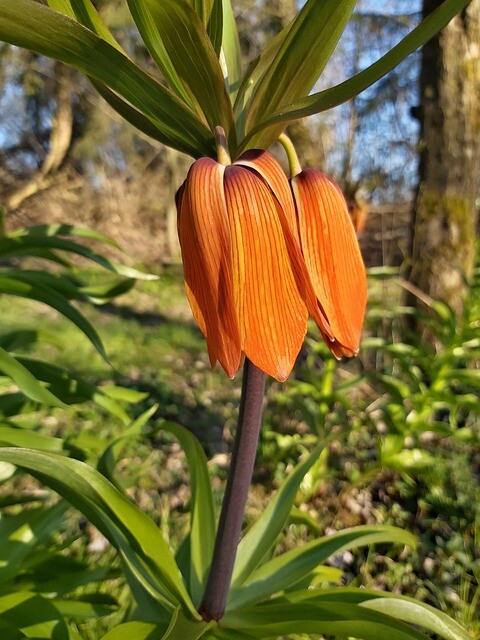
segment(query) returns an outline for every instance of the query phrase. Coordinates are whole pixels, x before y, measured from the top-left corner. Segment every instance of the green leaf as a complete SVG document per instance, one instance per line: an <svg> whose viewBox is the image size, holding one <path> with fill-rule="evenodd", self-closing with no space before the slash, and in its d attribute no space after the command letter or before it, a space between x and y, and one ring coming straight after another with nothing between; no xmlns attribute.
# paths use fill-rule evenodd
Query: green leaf
<svg viewBox="0 0 480 640"><path fill-rule="evenodd" d="M110 615L114 612L116 607L115 604L104 604L71 599L65 600L54 599L52 602L59 612L64 616L78 620L92 618L98 618Z"/></svg>
<svg viewBox="0 0 480 640"><path fill-rule="evenodd" d="M238 30L236 25L235 18L230 0L222 0L223 16L222 43L221 42L220 60L226 85L231 100L234 104L242 79L242 65Z"/></svg>
<svg viewBox="0 0 480 640"><path fill-rule="evenodd" d="M157 625L153 623L135 621L122 624L115 627L100 639L103 640L161 640L166 627Z"/></svg>
<svg viewBox="0 0 480 640"><path fill-rule="evenodd" d="M37 566L34 566L34 570L20 578L19 583L36 592L44 594L48 597L56 596L55 598L70 593L77 588L100 581L110 580L115 579L121 576L120 570L113 570L109 567L101 566L93 569L89 568L80 569L77 567L70 567L68 561L64 563L64 556L57 555L49 560L40 563L37 571ZM46 580L44 575L50 575L53 570L57 576ZM116 601L108 603L108 606L113 606ZM87 598L91 598L93 594L89 593ZM47 571L44 574L42 570Z"/></svg>
<svg viewBox="0 0 480 640"><path fill-rule="evenodd" d="M128 6L136 25L147 48L155 63L168 83L170 88L185 102L191 106L195 106L187 93L167 51L158 30L154 19L146 4L143 0L127 0Z"/></svg>
<svg viewBox="0 0 480 640"><path fill-rule="evenodd" d="M205 118L212 132L217 125L222 126L233 149L236 145L232 106L226 90L222 71L214 49L199 17L187 0L171 0L161 3L156 0L135 0L148 8L154 20L161 40L183 85Z"/></svg>
<svg viewBox="0 0 480 640"><path fill-rule="evenodd" d="M114 273L128 277L145 280L155 280L159 278L152 274L146 274L129 267L118 265L112 262L107 258L78 243L56 236L43 236L31 235L23 233L22 235L11 235L8 237L0 238L0 256L6 258L21 255L39 255L43 257L41 252L45 250L55 249L82 256L91 261Z"/></svg>
<svg viewBox="0 0 480 640"><path fill-rule="evenodd" d="M89 79L93 86L100 95L109 105L116 112L127 122L146 135L161 142L164 140L161 130L147 117L137 109L133 107L119 96L112 91L105 85L90 77Z"/></svg>
<svg viewBox="0 0 480 640"><path fill-rule="evenodd" d="M399 597L387 598L382 597L362 602L362 606L373 611L384 613L402 621L413 624L425 629L446 640L471 640L471 635L457 623L445 614L425 604L409 599Z"/></svg>
<svg viewBox="0 0 480 640"><path fill-rule="evenodd" d="M321 446L318 446L305 461L298 465L290 476L283 484L277 494L270 502L258 520L250 529L242 539L238 547L232 580L232 588L240 588L254 571L262 562L276 543L278 537L288 521L299 486L306 474L317 459L321 451Z"/></svg>
<svg viewBox="0 0 480 640"><path fill-rule="evenodd" d="M308 0L295 19L267 71L258 84L249 108L246 124L247 133L266 117L286 105L308 94L321 74L346 26L356 4L355 0ZM268 136L257 135L256 140L262 141L261 147L265 144L261 138Z"/></svg>
<svg viewBox="0 0 480 640"><path fill-rule="evenodd" d="M57 293L68 300L81 297L78 287L68 278L58 274L55 274L44 271L38 271L26 269L4 269L0 271L1 278L5 278L26 284L31 285L34 289L38 287L47 289Z"/></svg>
<svg viewBox="0 0 480 640"><path fill-rule="evenodd" d="M39 284L41 277L29 278L26 272L21 279L0 275L0 292L16 296L39 301L55 309L77 326L90 341L107 363L108 357L100 337L95 329L88 319L75 308L68 301L64 296L48 286Z"/></svg>
<svg viewBox="0 0 480 640"><path fill-rule="evenodd" d="M64 407L65 405L49 391L43 387L31 373L17 360L2 348L0 346L0 371L9 376L26 396L34 401L53 406Z"/></svg>
<svg viewBox="0 0 480 640"><path fill-rule="evenodd" d="M337 588L301 591L296 593L286 594L285 599L293 603L304 603L308 602L320 604L327 602L334 602L346 605L359 605L372 610L379 611L402 621L418 625L446 640L471 640L470 635L454 620L444 613L435 609L431 606L408 597L374 591L361 588Z"/></svg>
<svg viewBox="0 0 480 640"><path fill-rule="evenodd" d="M100 393L99 389L95 386L73 376L65 370L55 365L36 359L21 357L20 356L15 359L38 380L45 382L49 385L49 390L59 399L66 404L73 404L87 401L93 399L96 393Z"/></svg>
<svg viewBox="0 0 480 640"><path fill-rule="evenodd" d="M390 454L381 455L381 463L384 467L396 469L400 471L414 473L420 473L424 472L435 465L436 459L427 452L420 449L413 449L409 450L405 449L397 453Z"/></svg>
<svg viewBox="0 0 480 640"><path fill-rule="evenodd" d="M99 389L103 394L115 400L129 404L137 404L147 398L149 394L146 392L139 391L135 389L114 385L102 385Z"/></svg>
<svg viewBox="0 0 480 640"><path fill-rule="evenodd" d="M61 223L56 223L52 224L45 224L35 225L18 229L10 233L8 237L13 238L21 236L36 237L48 237L67 236L84 238L99 241L121 250L121 248L116 241L101 233L91 229L77 225Z"/></svg>
<svg viewBox="0 0 480 640"><path fill-rule="evenodd" d="M62 438L55 437L36 432L30 429L25 429L14 426L5 426L0 423L0 446L4 446L27 447L42 450L60 453L64 450L64 442Z"/></svg>
<svg viewBox="0 0 480 640"><path fill-rule="evenodd" d="M330 556L342 550L349 549L354 549L362 546L386 542L404 544L415 546L416 542L414 537L408 532L395 527L376 525L378 526L362 526L356 527L314 540L291 550L273 559L259 567L241 587L231 589L228 602L228 610L234 610L272 595L281 591L300 580Z"/></svg>
<svg viewBox="0 0 480 640"><path fill-rule="evenodd" d="M206 622L202 620L192 620L184 616L178 607L172 618L168 627L160 640L187 640L199 640L209 628L216 624L215 622Z"/></svg>
<svg viewBox="0 0 480 640"><path fill-rule="evenodd" d="M272 638L293 634L323 634L344 637L353 637L359 640L384 640L392 638L396 640L428 640L426 636L405 624L385 615L352 604L346 607L342 604L326 602L321 605L300 603L284 603L278 604L274 603L261 605L233 613L227 612L222 621L222 625L250 633L257 638Z"/></svg>
<svg viewBox="0 0 480 640"><path fill-rule="evenodd" d="M118 550L122 559L133 592L146 593L157 601L160 609L180 605L185 607L193 616L197 614L183 583L179 571L172 554L160 531L151 520L123 495L97 471L84 463L53 454L24 449L15 449L5 448L0 450L0 460L14 464L24 469L58 492L74 506L84 513L90 520Z"/></svg>
<svg viewBox="0 0 480 640"><path fill-rule="evenodd" d="M105 278L93 285L84 285L79 287L79 292L88 300L94 304L103 304L131 290L135 285L135 280L131 278L121 277L112 277L108 278Z"/></svg>
<svg viewBox="0 0 480 640"><path fill-rule="evenodd" d="M214 152L213 136L186 104L137 66L113 46L72 19L32 0L0 0L0 39L61 61L74 67L109 87L152 121L159 130L163 143L196 157Z"/></svg>
<svg viewBox="0 0 480 640"><path fill-rule="evenodd" d="M99 459L96 469L121 491L122 489L115 479L114 470L118 460L119 455L128 440L139 437L145 425L158 408L158 404L155 404L142 414L123 432L121 436L115 439L105 450Z"/></svg>
<svg viewBox="0 0 480 640"><path fill-rule="evenodd" d="M0 584L9 583L15 577L19 575L24 560L35 546L44 542L50 534L59 530L67 506L65 502L60 502L52 508L41 508L26 510L15 516L3 516L0 522Z"/></svg>
<svg viewBox="0 0 480 640"><path fill-rule="evenodd" d="M86 27L97 34L103 39L123 53L122 49L102 20L100 16L90 0L47 0L48 6L53 9L77 20Z"/></svg>
<svg viewBox="0 0 480 640"><path fill-rule="evenodd" d="M34 640L69 640L68 630L65 622L56 608L47 600L33 593L21 591L0 597L0 629L5 625L10 631L15 630L20 635L3 635L4 638L30 638Z"/></svg>
<svg viewBox="0 0 480 640"><path fill-rule="evenodd" d="M223 0L213 0L212 5L206 26L206 30L215 52L218 58L221 51L223 39L223 16L224 12L223 7ZM211 0L209 0L210 4Z"/></svg>
<svg viewBox="0 0 480 640"><path fill-rule="evenodd" d="M204 592L213 553L216 532L214 507L206 456L200 443L192 433L180 425L170 422L162 422L162 428L172 433L179 442L186 455L190 470L191 502L190 510L191 516L191 523L189 535L190 563L190 594L195 605L199 604Z"/></svg>
<svg viewBox="0 0 480 640"><path fill-rule="evenodd" d="M445 0L442 5L423 20L417 27L386 54L366 69L340 84L287 105L284 103L281 108L277 108L273 114L257 123L242 143L242 149L257 145L259 140L264 140L267 146L273 142L279 129L275 127L271 129L266 133L260 134L264 129L280 123L287 123L293 120L310 116L335 107L351 99L379 80L393 69L409 55L426 42L449 23L451 19L468 5L470 0Z"/></svg>
<svg viewBox="0 0 480 640"><path fill-rule="evenodd" d="M292 25L293 21L277 34L260 54L250 64L242 81L242 75L238 76L241 81L234 105L234 112L236 120L238 137L240 141L245 133L245 123L248 113L249 107L256 89L268 70L286 37Z"/></svg>

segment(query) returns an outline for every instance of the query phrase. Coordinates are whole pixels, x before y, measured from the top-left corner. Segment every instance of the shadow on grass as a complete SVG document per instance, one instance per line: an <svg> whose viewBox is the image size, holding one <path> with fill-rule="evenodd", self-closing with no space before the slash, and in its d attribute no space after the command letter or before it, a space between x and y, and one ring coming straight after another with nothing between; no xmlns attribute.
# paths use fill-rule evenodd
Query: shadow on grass
<svg viewBox="0 0 480 640"><path fill-rule="evenodd" d="M101 313L111 315L124 320L135 321L143 326L154 327L162 323L179 325L191 329L194 327L193 322L176 318L174 321L166 314L160 312L148 311L139 312L127 305L120 305L110 302L95 308Z"/></svg>

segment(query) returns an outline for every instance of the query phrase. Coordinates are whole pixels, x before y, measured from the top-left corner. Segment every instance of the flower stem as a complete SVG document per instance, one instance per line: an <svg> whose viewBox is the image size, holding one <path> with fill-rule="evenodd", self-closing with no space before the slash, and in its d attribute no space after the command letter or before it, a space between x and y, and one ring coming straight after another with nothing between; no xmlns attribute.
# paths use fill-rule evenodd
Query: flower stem
<svg viewBox="0 0 480 640"><path fill-rule="evenodd" d="M217 158L219 163L227 166L231 164L231 158L229 153L228 146L224 129L220 126L215 126L215 136L217 151Z"/></svg>
<svg viewBox="0 0 480 640"><path fill-rule="evenodd" d="M246 358L243 371L242 392L238 424L227 483L221 511L210 572L199 612L206 621L219 620L224 613L234 565L238 543L240 539L244 513L253 471L261 422L265 384L265 374Z"/></svg>
<svg viewBox="0 0 480 640"><path fill-rule="evenodd" d="M295 148L290 138L285 134L281 134L278 140L283 147L286 153L289 164L290 173L290 177L292 178L302 172L302 168L298 158Z"/></svg>

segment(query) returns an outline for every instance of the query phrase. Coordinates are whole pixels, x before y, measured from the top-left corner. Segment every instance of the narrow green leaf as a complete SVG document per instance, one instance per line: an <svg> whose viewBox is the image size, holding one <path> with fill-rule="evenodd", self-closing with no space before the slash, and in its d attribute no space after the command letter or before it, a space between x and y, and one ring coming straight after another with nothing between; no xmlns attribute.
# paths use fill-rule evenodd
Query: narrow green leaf
<svg viewBox="0 0 480 640"><path fill-rule="evenodd" d="M71 593L77 588L97 582L119 578L121 575L121 570L113 570L109 567L101 566L94 569L78 569L74 570L69 566L63 566L59 561L58 553L55 559L58 566L53 566L53 562L48 562L40 564L38 572L33 570L30 575L30 585L26 576L22 576L21 585L27 584L28 588L42 594L46 594L47 597L57 597ZM53 570L57 571L57 576L47 580L44 579L45 574L41 572L44 567L47 575ZM93 595L89 593L89 598ZM112 602L109 606L113 606Z"/></svg>
<svg viewBox="0 0 480 640"><path fill-rule="evenodd" d="M114 385L103 385L99 388L102 393L115 400L129 404L137 404L147 398L149 394L147 392L139 391L135 389Z"/></svg>
<svg viewBox="0 0 480 640"><path fill-rule="evenodd" d="M58 398L63 402L68 405L87 401L93 399L95 393L99 392L97 387L71 375L69 372L55 365L40 360L18 356L16 360L38 380L45 382L49 385L49 390Z"/></svg>
<svg viewBox="0 0 480 640"><path fill-rule="evenodd" d="M299 486L306 474L317 459L321 451L320 445L311 453L305 461L298 465L281 487L257 521L246 534L239 543L232 580L232 588L240 588L253 572L262 562L276 543L278 537L288 521Z"/></svg>
<svg viewBox="0 0 480 640"><path fill-rule="evenodd" d="M250 104L257 88L273 61L288 34L293 22L293 21L279 32L259 55L251 62L245 75L241 81L234 105L234 111L236 122L238 139L241 140L245 134L245 126Z"/></svg>
<svg viewBox="0 0 480 640"><path fill-rule="evenodd" d="M0 0L0 39L20 47L30 49L68 64L101 82L117 93L134 107L151 119L161 134L163 143L196 157L214 152L214 143L212 134L198 119L187 105L141 69L114 47L91 31L80 25L76 21L33 0Z"/></svg>
<svg viewBox="0 0 480 640"><path fill-rule="evenodd" d="M131 422L131 418L122 406L117 402L111 398L99 392L94 394L93 398L96 404L104 409L113 416L119 419L122 424L126 426Z"/></svg>
<svg viewBox="0 0 480 640"><path fill-rule="evenodd" d="M223 39L223 0L214 0L211 12L206 27L207 33L212 44L212 46L218 58L221 51Z"/></svg>
<svg viewBox="0 0 480 640"><path fill-rule="evenodd" d="M334 602L346 605L359 605L372 610L378 610L390 616L419 626L438 635L446 640L471 640L470 636L466 630L454 620L444 613L426 604L405 596L352 587L343 588L319 589L311 589L285 595L285 599L293 603L314 603L321 604L325 602Z"/></svg>
<svg viewBox="0 0 480 640"><path fill-rule="evenodd" d="M76 600L72 599L64 600L54 599L52 602L61 615L78 620L93 618L97 619L112 614L116 609L115 605L108 605L99 603Z"/></svg>
<svg viewBox="0 0 480 640"><path fill-rule="evenodd" d="M215 2L215 0L190 0L190 2L195 11L202 21L206 29L209 22Z"/></svg>
<svg viewBox="0 0 480 640"><path fill-rule="evenodd" d="M45 224L35 225L23 228L17 229L9 234L10 239L20 236L37 237L46 237L67 236L84 238L99 241L119 249L121 249L120 245L112 239L105 235L97 231L77 225L61 223L56 223L52 224Z"/></svg>
<svg viewBox="0 0 480 640"><path fill-rule="evenodd" d="M189 0L196 13L200 18L209 37L213 47L218 56L222 41L223 18L222 13L222 0Z"/></svg>
<svg viewBox="0 0 480 640"><path fill-rule="evenodd" d="M87 318L80 313L76 308L72 306L64 296L48 286L26 281L26 277L21 280L0 275L0 292L16 296L39 301L55 309L77 326L90 341L107 363L108 357L100 337L96 330Z"/></svg>
<svg viewBox="0 0 480 640"><path fill-rule="evenodd" d="M27 447L35 449L55 452L59 453L64 450L64 443L63 439L39 433L30 429L25 429L14 426L5 426L0 423L0 446L4 446Z"/></svg>
<svg viewBox="0 0 480 640"><path fill-rule="evenodd" d="M143 40L152 58L170 87L184 102L194 107L189 95L186 91L161 38L154 19L146 4L143 0L127 0L127 4Z"/></svg>
<svg viewBox="0 0 480 640"><path fill-rule="evenodd" d="M356 4L356 0L307 0L291 26L272 63L259 83L249 109L246 126L248 132L267 116L284 106L308 94L321 74L346 26Z"/></svg>
<svg viewBox="0 0 480 640"><path fill-rule="evenodd" d="M0 371L11 378L23 393L29 398L37 402L51 406L65 407L65 405L49 391L39 383L35 377L17 360L2 348L0 346Z"/></svg>
<svg viewBox="0 0 480 640"><path fill-rule="evenodd" d="M232 147L236 146L232 106L226 90L222 70L211 42L199 17L187 0L172 0L160 3L155 0L135 0L144 4L151 13L161 39L176 71L184 86L204 116L212 132L217 125L223 126Z"/></svg>
<svg viewBox="0 0 480 640"><path fill-rule="evenodd" d="M470 634L453 620L443 613L422 603L409 600L400 597L386 598L381 597L363 602L362 606L373 611L384 613L402 621L416 625L446 640L471 640Z"/></svg>
<svg viewBox="0 0 480 640"><path fill-rule="evenodd" d="M32 286L34 288L38 287L42 288L46 288L59 294L68 300L82 297L79 289L70 279L60 275L43 271L38 271L26 269L4 269L0 272L2 277Z"/></svg>
<svg viewBox="0 0 480 640"><path fill-rule="evenodd" d="M109 105L116 112L127 122L149 137L158 141L163 142L163 137L162 133L152 120L147 117L137 109L133 107L105 85L90 77L89 79L93 86L100 95Z"/></svg>
<svg viewBox="0 0 480 640"><path fill-rule="evenodd" d="M61 502L53 507L32 509L26 510L15 516L3 516L0 522L0 584L10 583L19 574L25 559L34 547L45 542L49 535L59 530L67 507L66 502Z"/></svg>
<svg viewBox="0 0 480 640"><path fill-rule="evenodd" d="M220 60L228 93L233 104L234 103L242 80L242 64L239 37L234 14L230 0L222 0L223 16L222 38L220 54Z"/></svg>
<svg viewBox="0 0 480 640"><path fill-rule="evenodd" d="M200 443L192 433L180 425L170 422L162 422L162 428L172 433L179 442L186 455L190 472L191 500L191 523L189 535L190 562L190 594L195 605L199 604L204 591L213 553L216 532L214 507L206 456Z"/></svg>
<svg viewBox="0 0 480 640"><path fill-rule="evenodd" d="M182 605L195 617L197 614L183 583L179 571L169 547L159 530L151 520L93 468L81 462L54 454L25 449L2 448L0 452L0 460L14 464L24 469L58 492L75 507L82 511L118 550L125 566L132 590L139 589L146 592L164 607Z"/></svg>
<svg viewBox="0 0 480 640"><path fill-rule="evenodd" d="M123 53L124 52L107 27L102 20L100 16L90 0L47 0L48 6L53 9L79 21L79 22L92 31L93 31L103 39Z"/></svg>
<svg viewBox="0 0 480 640"><path fill-rule="evenodd" d="M120 490L122 490L121 486L116 482L114 471L116 465L121 451L129 440L140 436L145 425L158 408L158 404L155 404L146 411L125 430L120 437L116 438L105 450L100 457L97 466L97 470L115 486Z"/></svg>
<svg viewBox="0 0 480 640"><path fill-rule="evenodd" d="M134 621L121 624L115 627L100 639L102 640L160 640L165 632L165 627L154 623Z"/></svg>
<svg viewBox="0 0 480 640"><path fill-rule="evenodd" d="M366 69L338 85L276 109L274 113L266 119L262 119L249 133L242 143L240 151L253 146L257 146L261 139L267 147L277 139L279 130L275 125L288 123L293 120L310 116L335 107L351 99L379 80L393 69L409 55L426 42L449 23L453 17L467 6L470 0L446 0L443 4L422 21L417 27L386 54ZM270 127L268 132L261 134L262 131Z"/></svg>
<svg viewBox="0 0 480 640"><path fill-rule="evenodd" d="M161 640L187 640L197 640L202 637L207 630L217 623L211 622L208 623L202 620L192 620L186 617L178 607L172 618L168 627L160 639Z"/></svg>
<svg viewBox="0 0 480 640"><path fill-rule="evenodd" d="M0 630L4 624L8 629L17 631L15 635L2 635L5 639L10 638L30 638L34 640L70 640L67 626L61 615L51 602L33 593L22 591L0 597Z"/></svg>
<svg viewBox="0 0 480 640"><path fill-rule="evenodd" d="M227 612L221 623L228 628L238 629L252 634L257 638L273 638L295 634L322 634L342 637L353 637L359 640L384 640L392 638L396 640L428 640L426 636L394 618L352 604L347 607L337 603L326 602L321 605L300 603L264 604L234 613Z"/></svg>
<svg viewBox="0 0 480 640"><path fill-rule="evenodd" d="M103 304L112 300L112 299L124 294L131 290L135 285L135 281L133 278L119 277L109 277L93 285L84 285L79 287L78 289L82 296L94 304Z"/></svg>
<svg viewBox="0 0 480 640"><path fill-rule="evenodd" d="M356 527L314 540L302 546L291 550L273 559L259 567L241 587L230 589L228 610L234 610L272 595L281 591L300 580L330 556L342 550L357 548L361 546L387 542L415 546L416 542L414 537L408 532L395 527L379 526L362 526Z"/></svg>
<svg viewBox="0 0 480 640"><path fill-rule="evenodd" d="M155 280L159 278L152 274L146 274L135 269L114 263L107 258L95 252L84 246L69 240L56 236L31 236L24 234L20 236L11 235L8 237L0 238L0 255L4 258L21 255L41 255L40 251L55 249L82 256L91 261L114 273L128 277L145 280Z"/></svg>

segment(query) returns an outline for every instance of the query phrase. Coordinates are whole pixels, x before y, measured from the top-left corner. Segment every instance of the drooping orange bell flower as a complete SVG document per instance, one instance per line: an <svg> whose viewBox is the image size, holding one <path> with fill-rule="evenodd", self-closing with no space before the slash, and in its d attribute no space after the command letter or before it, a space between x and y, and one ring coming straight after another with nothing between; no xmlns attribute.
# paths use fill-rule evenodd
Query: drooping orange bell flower
<svg viewBox="0 0 480 640"><path fill-rule="evenodd" d="M267 151L250 150L229 166L208 158L201 158L194 163L177 195L178 225L187 294L193 314L206 339L212 367L218 361L231 378L240 367L242 352L263 371L283 382L290 374L306 333L308 311L314 318L335 355L352 355L357 352L365 304L365 274L354 232L341 193L325 177L324 193L317 194L308 172L293 179L291 187L281 167Z"/></svg>

